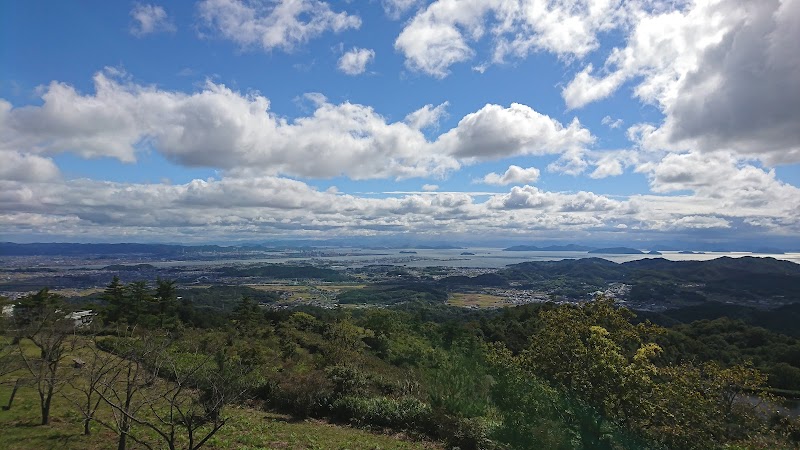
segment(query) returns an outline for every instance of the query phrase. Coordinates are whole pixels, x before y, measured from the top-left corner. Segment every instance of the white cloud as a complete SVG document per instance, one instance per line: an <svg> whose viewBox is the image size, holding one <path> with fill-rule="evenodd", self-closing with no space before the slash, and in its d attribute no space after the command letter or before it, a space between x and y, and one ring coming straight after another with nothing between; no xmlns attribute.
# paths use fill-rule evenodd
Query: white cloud
<svg viewBox="0 0 800 450"><path fill-rule="evenodd" d="M604 125L608 126L609 128L616 129L620 127L625 123L622 119L615 119L610 116L607 115L602 118L601 123Z"/></svg>
<svg viewBox="0 0 800 450"><path fill-rule="evenodd" d="M445 133L438 139L437 144L444 148L446 153L460 157L481 160L495 159L519 155L534 155L555 154L578 149L593 143L595 139L587 129L582 127L576 117L566 128L559 122L534 110L528 106L512 102L511 107L505 108L498 105L488 104L476 112L467 115L461 119L456 127Z"/></svg>
<svg viewBox="0 0 800 450"><path fill-rule="evenodd" d="M553 172L576 176L582 174L589 165L586 156L586 152L582 149L574 149L564 153L555 161L548 165L547 170Z"/></svg>
<svg viewBox="0 0 800 450"><path fill-rule="evenodd" d="M588 64L585 68L574 77L562 91L562 95L568 108L573 109L582 107L587 104L607 97L617 90L625 80L624 74L618 72L609 75L603 78L597 78L592 75L593 69L592 64Z"/></svg>
<svg viewBox="0 0 800 450"><path fill-rule="evenodd" d="M464 117L457 126L430 141L418 128L431 125L443 114L445 104L433 108L427 106L409 116L406 122L389 122L369 106L347 103L331 104L321 94L311 95L315 109L311 115L290 120L271 113L269 100L258 93L242 94L210 81L197 93L167 91L126 81L118 72L108 70L94 75L95 94L83 95L69 85L53 82L42 90L43 105L12 108L8 102L0 102L0 149L52 154L68 151L86 158L109 156L125 162L135 162L138 150L147 149L158 151L172 162L193 167L211 167L231 171L318 177L347 176L354 179L429 176L442 176L466 163L529 154L556 154L590 144L595 138L575 120L567 126L524 105L514 104L507 108L490 104Z"/></svg>
<svg viewBox="0 0 800 450"><path fill-rule="evenodd" d="M551 52L561 57L582 57L598 47L597 33L615 28L623 23L628 14L621 0L598 1L586 0L556 1L524 0L436 0L416 14L408 23L396 39L395 48L404 55L409 68L440 78L446 77L452 65L472 59L476 53L473 47L486 36L490 36L492 52L486 63L476 66L481 72L490 63L503 63L508 56L523 58L533 51Z"/></svg>
<svg viewBox="0 0 800 450"><path fill-rule="evenodd" d="M29 154L22 154L16 151L0 151L0 180L31 181L51 181L57 179L60 175L60 171L51 159Z"/></svg>
<svg viewBox="0 0 800 450"><path fill-rule="evenodd" d="M510 165L506 171L501 175L493 172L486 175L481 181L485 184L497 185L520 184L527 184L536 182L540 175L540 171L536 167L524 168L514 165Z"/></svg>
<svg viewBox="0 0 800 450"><path fill-rule="evenodd" d="M624 169L638 163L645 158L637 152L629 150L622 150L618 151L587 152L591 165L595 166L594 171L589 175L591 178L598 179L614 176L618 176L624 174Z"/></svg>
<svg viewBox="0 0 800 450"><path fill-rule="evenodd" d="M342 55L338 61L338 66L339 70L348 75L358 75L365 72L367 64L373 60L375 56L374 50L355 47Z"/></svg>
<svg viewBox="0 0 800 450"><path fill-rule="evenodd" d="M418 235L446 233L451 236L458 233L495 232L513 233L519 230L586 230L604 226L605 221L628 213L618 207L620 203L589 193L568 194L544 192L528 187L503 195L497 195L482 203L476 203L471 195L465 193L429 192L385 198L365 198L341 193L321 192L301 182L273 177L225 178L219 180L196 180L179 185L114 183L84 179L43 183L0 182L0 221L7 235L36 224L40 234L109 236L122 234L129 238L163 235L203 239L234 236L238 239L283 235L317 237L394 234L412 232ZM524 204L514 204L514 197L542 197L540 209L529 200Z"/></svg>
<svg viewBox="0 0 800 450"><path fill-rule="evenodd" d="M130 30L131 34L138 37L161 32L175 32L177 28L169 18L163 7L149 4L142 4L136 3L130 14L133 20Z"/></svg>
<svg viewBox="0 0 800 450"><path fill-rule="evenodd" d="M277 48L288 51L326 32L338 33L350 29L358 29L362 20L357 16L342 12L334 12L328 3L316 0L299 0L275 2L258 2L239 0L203 0L198 5L199 14L205 25L222 37L245 47L258 46L267 51Z"/></svg>
<svg viewBox="0 0 800 450"><path fill-rule="evenodd" d="M800 162L800 108L800 60L796 43L800 41L800 0L746 2L738 0L695 0L652 11L640 9L632 15L637 18L627 35L627 46L611 51L600 74L594 77L591 64L575 76L562 93L568 107L575 108L609 96L627 81L635 81L634 93L641 101L657 105L666 116L660 127L641 125L636 127L643 144L650 148L684 151L690 149L705 151L732 150L745 157L757 157L770 164Z"/></svg>
<svg viewBox="0 0 800 450"><path fill-rule="evenodd" d="M410 10L419 6L423 3L423 0L381 0L381 4L386 14L392 19L398 20L403 15L410 11Z"/></svg>
<svg viewBox="0 0 800 450"><path fill-rule="evenodd" d="M752 173L742 166L743 173L728 185L734 186L750 179L741 189L716 197L698 188L692 195L639 195L628 198L613 198L591 192L550 192L529 185L512 187L507 193L490 195L486 201L476 202L476 194L454 192L388 193L388 197L362 197L333 190L320 191L302 182L278 177L263 176L197 180L182 184L146 184L97 181L88 179L31 181L0 180L0 221L5 237L34 232L40 236L89 237L94 240L101 236L140 240L163 240L164 236L183 241L218 239L249 239L281 236L330 238L338 236L387 235L409 234L453 237L457 235L529 236L544 233L589 237L626 227L633 237L637 233L727 228L734 234L739 223L750 227L741 232L783 233L800 230L797 188L790 187L776 196L769 192L772 175ZM726 169L720 176L735 175L736 167ZM749 203L756 200L764 203L757 207Z"/></svg>
<svg viewBox="0 0 800 450"><path fill-rule="evenodd" d="M677 219L670 223L665 229L703 229L726 228L730 228L731 224L729 220L714 216L685 216Z"/></svg>
<svg viewBox="0 0 800 450"><path fill-rule="evenodd" d="M439 189L439 186L434 184L425 184L423 185L422 186L422 190L427 192L431 192L436 191Z"/></svg>
<svg viewBox="0 0 800 450"><path fill-rule="evenodd" d="M419 130L437 126L441 119L447 116L446 109L450 102L444 102L434 107L432 104L428 104L417 110L407 115L403 121L411 127Z"/></svg>
<svg viewBox="0 0 800 450"><path fill-rule="evenodd" d="M747 163L742 162L729 153L724 152L708 153L667 154L661 161L644 163L637 167L637 171L647 174L650 179L651 191L658 193L670 193L688 191L692 193L695 204L703 206L688 212L733 216L738 217L764 217L797 218L800 210L800 189L777 179L774 170L766 171Z"/></svg>
<svg viewBox="0 0 800 450"><path fill-rule="evenodd" d="M533 186L526 185L513 187L508 194L495 195L487 201L487 207L495 209L537 209L553 213L560 212L578 213L619 210L623 208L623 203L604 196L589 192L581 191L575 194L561 193L543 191Z"/></svg>

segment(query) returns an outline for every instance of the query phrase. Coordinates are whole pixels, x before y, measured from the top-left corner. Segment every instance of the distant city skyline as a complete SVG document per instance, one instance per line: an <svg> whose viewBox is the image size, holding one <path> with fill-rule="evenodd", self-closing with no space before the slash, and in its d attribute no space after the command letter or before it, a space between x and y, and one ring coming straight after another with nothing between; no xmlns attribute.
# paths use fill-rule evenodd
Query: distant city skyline
<svg viewBox="0 0 800 450"><path fill-rule="evenodd" d="M0 11L0 242L164 242L194 244L336 239L403 242L614 243L695 243L697 248L740 241L746 247L800 248L800 33L800 0L710 0L682 1L386 0L365 2L204 0L193 2L5 2Z"/></svg>

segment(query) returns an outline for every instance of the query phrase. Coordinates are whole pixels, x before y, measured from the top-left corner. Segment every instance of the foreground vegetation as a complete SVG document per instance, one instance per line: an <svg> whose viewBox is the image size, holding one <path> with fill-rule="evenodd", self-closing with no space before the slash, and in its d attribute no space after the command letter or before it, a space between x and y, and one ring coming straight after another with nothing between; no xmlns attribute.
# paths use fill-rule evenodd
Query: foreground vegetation
<svg viewBox="0 0 800 450"><path fill-rule="evenodd" d="M665 329L647 322L637 323L632 313L603 298L577 305L534 305L507 310L503 313L473 312L455 313L453 308L431 305L436 293L424 290L361 289L350 291L355 303L367 295L409 297L392 308L267 310L245 295L230 313L178 299L176 283L164 280L123 284L116 277L105 291L92 326L76 328L63 298L44 290L23 299L4 323L0 375L7 384L0 391L0 401L11 406L0 413L1 447L16 448L109 448L261 448L265 447L348 448L412 448L431 444L417 444L323 423L335 423L460 448L646 449L797 448L800 431L796 419L781 410L766 389L771 381L738 346L726 347L727 354L714 355L712 346L702 352L679 337L702 340L702 333L692 336L691 329Z"/></svg>

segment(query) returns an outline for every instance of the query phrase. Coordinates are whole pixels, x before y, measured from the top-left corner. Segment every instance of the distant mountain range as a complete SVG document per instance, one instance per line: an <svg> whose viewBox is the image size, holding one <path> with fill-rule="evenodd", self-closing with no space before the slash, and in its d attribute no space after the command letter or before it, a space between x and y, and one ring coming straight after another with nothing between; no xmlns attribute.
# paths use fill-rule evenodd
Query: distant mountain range
<svg viewBox="0 0 800 450"><path fill-rule="evenodd" d="M133 254L146 255L157 257L172 257L202 253L224 253L232 254L259 251L282 251L289 250L306 251L324 249L352 247L380 250L399 249L456 250L454 249L469 250L469 246L486 246L479 242L473 244L453 245L443 242L435 242L423 244L404 243L376 246L365 243L350 243L334 241L309 241L294 241L258 243L247 243L232 245L191 245L169 244L127 243L24 243L0 242L0 256L85 256L89 255L102 256ZM606 247L581 245L569 243L542 246L532 245L515 245L503 249L503 251L558 252L583 252L613 254L639 254L639 251L628 247ZM758 254L784 254L783 250L772 247L752 247L752 252ZM744 251L748 249L710 248L705 247L693 249L694 252L707 251ZM686 248L681 246L645 245L653 251Z"/></svg>
<svg viewBox="0 0 800 450"><path fill-rule="evenodd" d="M268 251L291 250L304 251L315 250L315 247L303 246L271 246L250 244L239 246L198 245L156 244L128 243L115 243L111 244L101 243L32 243L22 244L7 242L0 242L0 256L89 256L145 255L153 257L173 257L203 253L236 254L258 251Z"/></svg>
<svg viewBox="0 0 800 450"><path fill-rule="evenodd" d="M186 253L205 252L238 252L244 250L253 250L254 247L224 247L215 245L189 246L162 244L142 244L134 243L100 244L56 243L36 243L22 244L3 242L0 246L0 255L7 256L70 256L140 254L155 256L172 256Z"/></svg>

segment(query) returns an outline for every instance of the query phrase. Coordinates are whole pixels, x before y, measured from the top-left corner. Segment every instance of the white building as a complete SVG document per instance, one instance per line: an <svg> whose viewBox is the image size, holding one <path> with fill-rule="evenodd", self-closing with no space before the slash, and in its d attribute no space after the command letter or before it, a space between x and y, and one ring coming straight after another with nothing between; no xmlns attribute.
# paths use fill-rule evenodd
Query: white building
<svg viewBox="0 0 800 450"><path fill-rule="evenodd" d="M93 320L93 318L96 314L91 310L84 310L80 311L76 311L71 313L66 317L74 321L74 324L76 328L87 326L91 324Z"/></svg>

